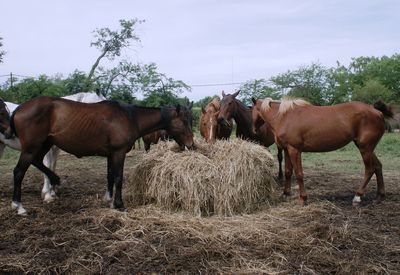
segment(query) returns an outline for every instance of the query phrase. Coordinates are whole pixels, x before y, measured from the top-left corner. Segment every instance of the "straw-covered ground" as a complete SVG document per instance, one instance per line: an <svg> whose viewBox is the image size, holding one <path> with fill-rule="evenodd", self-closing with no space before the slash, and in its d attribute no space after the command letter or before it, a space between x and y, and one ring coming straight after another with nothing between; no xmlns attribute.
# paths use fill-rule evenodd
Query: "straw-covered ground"
<svg viewBox="0 0 400 275"><path fill-rule="evenodd" d="M57 170L63 181L58 191L60 198L51 204L44 204L40 197L42 176L34 169L29 170L24 181L22 197L25 206L29 212L27 217L17 216L10 208L12 193L11 176L18 154L9 154L0 162L0 272L27 273L70 273L77 274L100 273L130 274L137 273L213 273L246 274L278 273L289 274L298 273L315 274L396 273L400 271L400 209L399 172L394 170L384 171L387 199L382 204L372 204L376 188L375 179L370 183L365 200L360 207L352 207L351 202L354 191L362 176L361 172L329 171L327 167L305 166L305 182L309 196L309 206L302 207L297 204L297 188L294 187L292 200L286 202L266 203L246 214L200 216L184 210L168 210L156 204L134 206L125 200L129 212L122 213L108 208L108 204L102 200L106 184L105 160L101 158L77 158L64 154L60 158ZM143 151L135 151L127 160L125 172L128 176L133 166L147 157Z"/></svg>

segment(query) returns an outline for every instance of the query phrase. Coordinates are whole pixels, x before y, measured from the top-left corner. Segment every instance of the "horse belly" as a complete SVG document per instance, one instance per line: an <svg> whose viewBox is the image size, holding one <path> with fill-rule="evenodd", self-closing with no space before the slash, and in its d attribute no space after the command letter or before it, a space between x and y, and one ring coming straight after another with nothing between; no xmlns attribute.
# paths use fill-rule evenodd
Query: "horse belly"
<svg viewBox="0 0 400 275"><path fill-rule="evenodd" d="M78 157L87 156L91 156L95 155L106 156L108 151L107 140L107 136L95 135L90 135L82 133L78 135L77 134L73 135L72 134L68 135L57 135L51 136L50 140L57 146L63 150Z"/></svg>
<svg viewBox="0 0 400 275"><path fill-rule="evenodd" d="M303 151L310 152L322 152L333 151L343 147L353 140L353 136L349 133L341 133L339 131L328 134L312 134L304 136L303 141Z"/></svg>

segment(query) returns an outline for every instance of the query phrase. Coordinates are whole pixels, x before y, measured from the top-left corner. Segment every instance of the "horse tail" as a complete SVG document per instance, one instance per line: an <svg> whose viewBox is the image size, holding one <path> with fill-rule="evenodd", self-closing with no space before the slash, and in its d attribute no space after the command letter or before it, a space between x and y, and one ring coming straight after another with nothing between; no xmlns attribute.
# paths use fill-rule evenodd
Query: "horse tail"
<svg viewBox="0 0 400 275"><path fill-rule="evenodd" d="M394 115L391 107L388 107L383 101L379 100L373 104L374 108L378 110L383 114L385 118L393 118L393 114Z"/></svg>

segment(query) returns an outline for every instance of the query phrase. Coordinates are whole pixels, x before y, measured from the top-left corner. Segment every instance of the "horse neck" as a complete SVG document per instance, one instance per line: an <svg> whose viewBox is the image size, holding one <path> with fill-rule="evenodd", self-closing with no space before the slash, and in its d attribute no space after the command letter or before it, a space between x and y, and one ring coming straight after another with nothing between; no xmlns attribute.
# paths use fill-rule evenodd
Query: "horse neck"
<svg viewBox="0 0 400 275"><path fill-rule="evenodd" d="M161 129L166 129L168 125L168 120L167 116L168 112L167 110L163 110L160 108L152 108L140 107L134 106L135 110L134 111L135 115L131 117L132 123L134 123L137 128L139 137L145 135Z"/></svg>
<svg viewBox="0 0 400 275"><path fill-rule="evenodd" d="M240 131L243 136L243 137L248 138L252 137L252 124L251 109L250 109L238 100L235 100L235 109L232 113L232 115L236 123L238 128L240 128Z"/></svg>
<svg viewBox="0 0 400 275"><path fill-rule="evenodd" d="M262 111L264 120L268 123L269 128L275 133L275 131L280 123L280 121L282 118L283 117L278 114L280 103L276 102L272 102L269 110L266 110Z"/></svg>

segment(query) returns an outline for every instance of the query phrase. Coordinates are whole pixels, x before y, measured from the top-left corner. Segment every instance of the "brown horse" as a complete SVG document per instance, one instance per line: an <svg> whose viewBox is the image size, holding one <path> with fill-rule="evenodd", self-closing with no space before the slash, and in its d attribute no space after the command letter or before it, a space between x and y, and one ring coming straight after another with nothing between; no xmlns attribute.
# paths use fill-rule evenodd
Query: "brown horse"
<svg viewBox="0 0 400 275"><path fill-rule="evenodd" d="M142 138L146 152L150 149L151 144L157 144L160 140L163 141L171 140L172 138L171 137L166 130L158 130L143 136ZM192 111L193 105L193 101L186 106L186 108L188 111L187 115L190 126L192 129L193 121L193 116Z"/></svg>
<svg viewBox="0 0 400 275"><path fill-rule="evenodd" d="M385 190L382 172L382 165L373 151L385 131L384 117L392 117L393 113L384 103L380 102L372 106L359 102L352 102L329 106L314 106L303 100L285 98L281 101L275 101L270 99L258 100L253 99L254 106L252 116L254 131L265 121L269 124L275 136L277 145L285 150L285 178L284 195L289 196L292 188L290 183L293 167L299 188L300 200L302 204L306 203L307 195L304 187L301 157L301 152L326 152L338 149L353 141L360 151L365 167L365 174L364 179L357 191L353 201L355 205L361 203L361 196L365 194L366 187L374 173L377 179L377 198L379 202L385 195Z"/></svg>
<svg viewBox="0 0 400 275"><path fill-rule="evenodd" d="M118 209L124 209L122 198L123 169L126 153L130 151L135 141L141 136L159 129L166 129L173 138L182 147L194 148L193 135L188 118L188 109L178 106L174 108L148 108L122 104L115 101L105 101L98 103L87 104L59 98L47 97L38 97L19 106L12 116L10 124L13 131L19 138L21 145L21 154L18 162L14 170L14 189L12 207L17 209L19 214L25 214L26 212L21 203L21 183L26 171L31 164L47 175L53 186L59 184L59 176L43 165L43 158L53 144L65 151L79 157L97 155L107 157L107 188L106 199L111 200L115 184L115 193L114 200L111 206Z"/></svg>
<svg viewBox="0 0 400 275"><path fill-rule="evenodd" d="M145 135L142 137L144 145L145 150L148 151L150 148L151 144L157 144L160 140L163 141L169 140L169 136L167 131L165 130L158 130L146 135Z"/></svg>
<svg viewBox="0 0 400 275"><path fill-rule="evenodd" d="M236 98L240 91L233 94L226 94L222 92L223 97L220 103L221 107L219 112L218 119L219 124L224 125L229 124L229 121L233 118L235 121L237 126L236 135L237 137L242 139L249 140L257 142L266 147L268 147L275 143L274 136L267 123L263 123L263 125L256 130L258 131L254 134L252 130L252 108L250 108L237 99ZM283 179L282 164L282 149L278 148L278 156L279 170L278 175L279 179Z"/></svg>
<svg viewBox="0 0 400 275"><path fill-rule="evenodd" d="M7 106L4 101L0 98L0 133L4 133L9 127L10 116L8 111Z"/></svg>
<svg viewBox="0 0 400 275"><path fill-rule="evenodd" d="M220 109L220 103L218 99L214 99L208 103L206 107L202 107L202 114L200 118L200 124L199 126L201 134L206 141L207 142L213 142L217 139L229 139L232 131L232 126L231 119L229 123L223 125L218 123L217 119Z"/></svg>

